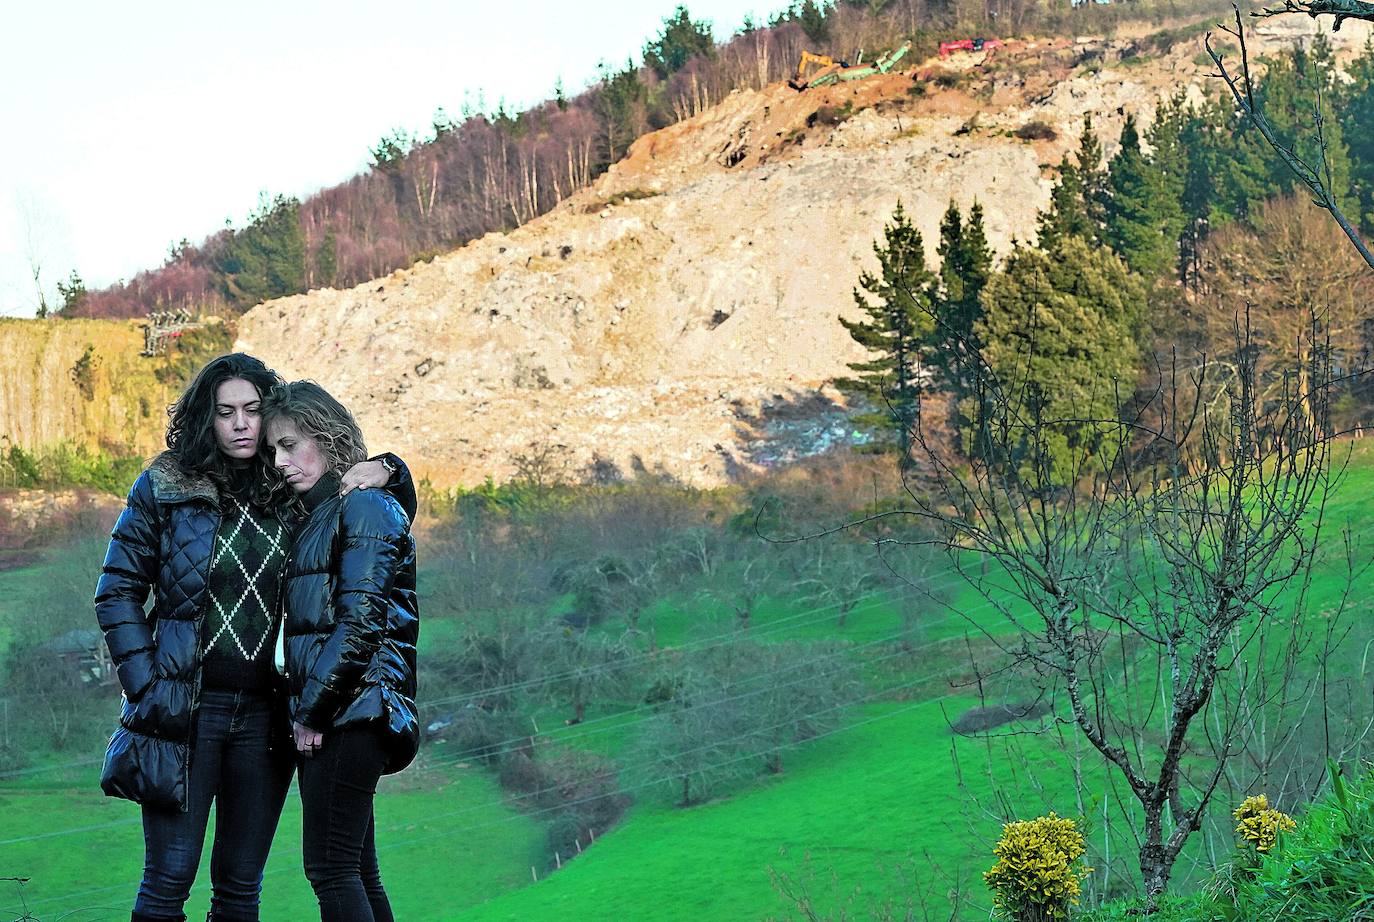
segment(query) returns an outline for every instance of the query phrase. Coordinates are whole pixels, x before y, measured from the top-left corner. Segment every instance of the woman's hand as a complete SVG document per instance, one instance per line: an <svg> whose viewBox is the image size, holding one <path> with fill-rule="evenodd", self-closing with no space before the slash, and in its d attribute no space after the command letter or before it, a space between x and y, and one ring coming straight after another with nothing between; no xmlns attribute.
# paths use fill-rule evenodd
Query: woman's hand
<svg viewBox="0 0 1374 922"><path fill-rule="evenodd" d="M293 735L296 748L302 754L308 757L313 756L323 744L323 734L310 729L298 722L293 722Z"/></svg>
<svg viewBox="0 0 1374 922"><path fill-rule="evenodd" d="M386 487L391 477L391 473L379 460L360 462L354 465L343 475L340 484L340 495L345 495L356 488L361 489Z"/></svg>

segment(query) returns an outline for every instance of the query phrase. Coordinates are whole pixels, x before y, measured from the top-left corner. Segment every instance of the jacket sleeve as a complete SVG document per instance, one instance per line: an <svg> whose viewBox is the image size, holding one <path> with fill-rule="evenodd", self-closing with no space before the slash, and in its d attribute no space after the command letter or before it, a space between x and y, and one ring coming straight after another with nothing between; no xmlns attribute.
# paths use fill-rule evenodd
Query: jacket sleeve
<svg viewBox="0 0 1374 922"><path fill-rule="evenodd" d="M332 604L335 625L303 685L294 720L314 730L328 729L339 709L353 697L373 656L380 647L387 621L390 595L403 559L408 524L396 502L386 495L370 491L355 491L344 497L332 570L335 577Z"/></svg>
<svg viewBox="0 0 1374 922"><path fill-rule="evenodd" d="M384 488L386 492L398 502L410 521L414 521L418 506L415 485L407 465L399 456L389 452L368 460L376 460L381 457L386 457L398 468Z"/></svg>
<svg viewBox="0 0 1374 922"><path fill-rule="evenodd" d="M154 637L143 608L157 574L159 563L159 509L154 499L149 475L145 472L136 481L129 494L126 506L115 524L96 588L95 601L96 618L113 661L121 687L130 701L137 701L156 678Z"/></svg>

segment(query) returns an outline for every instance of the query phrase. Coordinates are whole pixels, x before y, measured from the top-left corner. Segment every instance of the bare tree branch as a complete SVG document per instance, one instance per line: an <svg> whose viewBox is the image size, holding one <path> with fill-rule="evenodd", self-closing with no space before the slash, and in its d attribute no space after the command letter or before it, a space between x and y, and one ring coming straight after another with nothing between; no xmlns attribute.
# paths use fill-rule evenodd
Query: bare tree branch
<svg viewBox="0 0 1374 922"><path fill-rule="evenodd" d="M1369 267L1374 268L1374 256L1338 204L1326 164L1326 142L1322 132L1323 116L1319 104L1313 118L1320 138L1321 162L1316 168L1298 155L1294 147L1286 145L1280 140L1255 100L1244 27L1238 6L1234 6L1235 28L1221 26L1222 31L1234 36L1239 42L1241 58L1240 73L1233 75L1226 67L1223 55L1213 47L1211 32L1204 39L1205 48L1218 70L1217 74L1225 83L1241 111L1290 170L1312 193L1317 204L1329 212ZM1356 0L1308 0L1308 5L1357 5L1368 10L1374 16L1374 5ZM1296 6L1295 0L1284 0L1289 6Z"/></svg>
<svg viewBox="0 0 1374 922"><path fill-rule="evenodd" d="M1299 13L1315 18L1320 15L1335 15L1332 31L1339 31L1342 23L1346 18L1374 21L1374 4L1363 0L1284 0L1283 6L1276 8L1265 8L1249 15L1260 18Z"/></svg>

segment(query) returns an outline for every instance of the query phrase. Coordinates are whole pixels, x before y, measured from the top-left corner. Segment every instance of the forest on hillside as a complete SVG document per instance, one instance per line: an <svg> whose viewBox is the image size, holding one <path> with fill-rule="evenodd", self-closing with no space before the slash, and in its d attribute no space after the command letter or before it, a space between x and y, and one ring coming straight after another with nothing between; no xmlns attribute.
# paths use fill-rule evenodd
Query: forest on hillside
<svg viewBox="0 0 1374 922"><path fill-rule="evenodd" d="M1076 34L1109 30L1120 22L1202 14L1223 8L1208 0L1063 7L1024 0L839 0L829 3L804 0L763 22L748 20L734 36L716 45L710 27L681 6L643 46L641 61L604 65L596 83L574 95L558 87L548 101L521 112L465 106L454 116L439 108L427 132L398 131L380 139L372 149L370 169L303 199L264 193L244 226L224 229L197 243L184 239L170 248L165 264L103 289L89 290L76 269L61 283L55 313L75 317L139 317L153 310L179 309L233 316L261 301L320 287L349 287L454 248L485 233L511 229L543 213L602 174L639 136L705 111L736 89L762 87L791 75L803 48L847 60L913 41L913 61L933 54L939 41L951 34Z"/></svg>

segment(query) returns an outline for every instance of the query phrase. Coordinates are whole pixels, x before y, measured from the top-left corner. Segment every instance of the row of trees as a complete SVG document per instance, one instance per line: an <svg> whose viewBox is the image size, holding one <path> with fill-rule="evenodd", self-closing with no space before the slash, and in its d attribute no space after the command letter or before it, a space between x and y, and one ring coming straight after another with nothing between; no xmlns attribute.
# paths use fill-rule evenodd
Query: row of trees
<svg viewBox="0 0 1374 922"><path fill-rule="evenodd" d="M596 84L573 96L557 87L553 98L522 112L466 104L456 119L439 109L427 133L397 131L378 140L368 171L302 200L265 196L243 227L225 229L194 246L185 240L171 248L165 265L61 305L65 316L133 317L154 309L209 309L222 313L240 312L265 299L325 286L352 286L458 246L485 233L517 227L593 181L641 135L705 111L735 89L764 87L789 75L804 47L846 58L876 52L914 38L920 53L933 53L937 34L947 31L1093 29L1124 15L1151 15L1148 9L1087 6L1079 10L1050 10L1028 0L845 0L830 3L802 0L763 23L748 19L734 36L716 45L709 26L681 6L643 46L642 63L603 64Z"/></svg>
<svg viewBox="0 0 1374 922"><path fill-rule="evenodd" d="M966 365L976 352L998 373L1024 382L1028 412L1054 418L1111 416L1128 400L1147 364L1173 346L1214 357L1235 343L1235 305L1249 301L1248 336L1264 356L1256 369L1256 400L1267 405L1280 397L1285 371L1312 361L1316 349L1343 374L1331 396L1333 423L1340 431L1363 426L1374 398L1374 381L1345 373L1368 365L1374 350L1374 301L1356 281L1366 269L1354 250L1340 245L1340 229L1296 189L1297 179L1268 151L1245 119L1214 104L1190 106L1179 95L1164 100L1146 131L1128 117L1117 153L1108 161L1089 121L1076 158L1063 158L1048 209L1040 215L1035 245L1018 245L994 273L977 204L966 217L951 205L941 224L938 274L925 266L923 242L899 204L876 252L880 269L861 276L856 294L859 320L841 320L856 341L874 352L842 385L875 408L857 419L905 451L921 395L933 389L950 396L948 408L966 451L978 427L980 395ZM1353 64L1349 84L1337 79L1329 47L1322 41L1272 62L1255 95L1299 151L1316 144L1304 126L1320 100L1336 111L1324 131L1325 156L1340 197L1374 231L1366 175L1374 176L1374 121L1351 118L1374 94L1374 45ZM1059 433L1061 464L1082 446L1088 430ZM1032 357L1027 357L1027 305L1038 304ZM1308 328L1314 316L1320 318L1320 338Z"/></svg>

